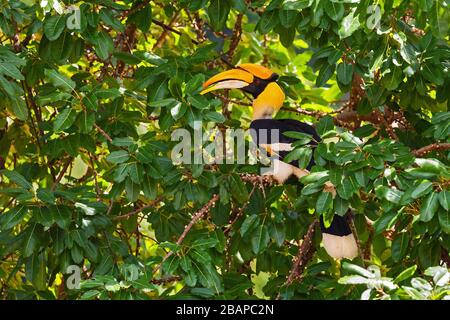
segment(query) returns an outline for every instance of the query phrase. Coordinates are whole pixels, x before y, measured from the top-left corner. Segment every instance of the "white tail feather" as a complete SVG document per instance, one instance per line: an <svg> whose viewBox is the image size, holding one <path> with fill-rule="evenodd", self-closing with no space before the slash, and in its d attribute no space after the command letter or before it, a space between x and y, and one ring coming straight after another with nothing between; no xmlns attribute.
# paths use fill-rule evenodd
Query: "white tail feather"
<svg viewBox="0 0 450 320"><path fill-rule="evenodd" d="M356 241L352 233L346 236L338 236L327 233L323 233L323 244L325 249L329 255L335 259L339 259L343 258L352 259L358 256L358 249Z"/></svg>

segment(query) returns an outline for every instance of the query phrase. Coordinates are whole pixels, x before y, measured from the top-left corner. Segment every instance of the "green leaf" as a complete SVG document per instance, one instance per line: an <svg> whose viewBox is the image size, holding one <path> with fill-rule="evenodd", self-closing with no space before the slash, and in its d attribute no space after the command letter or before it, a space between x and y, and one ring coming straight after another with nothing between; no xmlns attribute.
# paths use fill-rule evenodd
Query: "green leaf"
<svg viewBox="0 0 450 320"><path fill-rule="evenodd" d="M332 194L329 192L327 192L323 191L319 196L316 203L316 212L320 214L327 212L332 206L333 201Z"/></svg>
<svg viewBox="0 0 450 320"><path fill-rule="evenodd" d="M393 281L395 283L399 283L408 279L413 276L417 269L417 265L414 265L402 271Z"/></svg>
<svg viewBox="0 0 450 320"><path fill-rule="evenodd" d="M393 203L399 203L403 193L402 191L384 186L380 186L376 187L376 193L378 197L383 198Z"/></svg>
<svg viewBox="0 0 450 320"><path fill-rule="evenodd" d="M93 110L97 111L98 107L98 101L96 96L92 94L89 94L82 98L82 101L83 105L92 110Z"/></svg>
<svg viewBox="0 0 450 320"><path fill-rule="evenodd" d="M394 261L395 262L399 262L405 256L407 251L409 247L409 242L410 238L408 234L409 233L403 232L398 234L394 240L393 240L391 249L392 253L392 257Z"/></svg>
<svg viewBox="0 0 450 320"><path fill-rule="evenodd" d="M77 122L80 130L80 133L89 134L91 131L95 122L95 113L89 112L83 110L83 111L79 113L78 120Z"/></svg>
<svg viewBox="0 0 450 320"><path fill-rule="evenodd" d="M320 136L324 136L325 133L334 129L333 119L332 117L327 115L327 116L322 117L319 121L316 127L317 132Z"/></svg>
<svg viewBox="0 0 450 320"><path fill-rule="evenodd" d="M291 27L295 23L298 13L296 10L280 10L279 13L279 18L280 22L283 27L287 28Z"/></svg>
<svg viewBox="0 0 450 320"><path fill-rule="evenodd" d="M323 87L333 74L336 66L325 63L321 68L319 71L319 73L316 80L316 86L321 87Z"/></svg>
<svg viewBox="0 0 450 320"><path fill-rule="evenodd" d="M382 216L375 221L374 226L374 230L375 234L379 234L387 229L391 227L391 226L398 218L398 213L394 211L391 212L382 214Z"/></svg>
<svg viewBox="0 0 450 320"><path fill-rule="evenodd" d="M72 231L71 235L76 244L83 248L87 246L87 242L88 242L85 232L82 230L79 229L77 230Z"/></svg>
<svg viewBox="0 0 450 320"><path fill-rule="evenodd" d="M286 28L280 27L276 29L280 36L280 41L283 46L287 48L291 46L295 38L296 31L295 27Z"/></svg>
<svg viewBox="0 0 450 320"><path fill-rule="evenodd" d="M135 202L137 199L139 195L140 191L139 185L134 183L131 179L127 179L125 184L125 188L127 199L131 202Z"/></svg>
<svg viewBox="0 0 450 320"><path fill-rule="evenodd" d="M251 241L252 249L253 253L258 254L264 251L268 244L270 240L269 233L266 225L262 224L252 233L251 237Z"/></svg>
<svg viewBox="0 0 450 320"><path fill-rule="evenodd" d="M294 161L294 160L298 160L299 166L301 168L306 168L308 165L311 159L312 151L310 148L306 147L302 148L298 148L293 150L287 155L286 156L283 161L288 163Z"/></svg>
<svg viewBox="0 0 450 320"><path fill-rule="evenodd" d="M245 202L248 198L248 191L245 185L242 181L239 176L235 175L234 175L230 177L230 182L231 192L238 202L241 203Z"/></svg>
<svg viewBox="0 0 450 320"><path fill-rule="evenodd" d="M66 16L64 15L53 15L55 16L48 17L44 22L44 33L47 38L51 41L57 40L64 30L66 25Z"/></svg>
<svg viewBox="0 0 450 320"><path fill-rule="evenodd" d="M413 191L411 194L411 197L415 199L422 197L432 191L432 184L430 181L427 181L420 183Z"/></svg>
<svg viewBox="0 0 450 320"><path fill-rule="evenodd" d="M2 230L8 230L12 228L21 222L24 218L28 211L25 206L17 206L12 208L8 211L0 216L0 225Z"/></svg>
<svg viewBox="0 0 450 320"><path fill-rule="evenodd" d="M210 104L207 98L203 96L197 95L193 95L195 96L189 96L188 99L187 99L190 104L196 108L201 109L209 108Z"/></svg>
<svg viewBox="0 0 450 320"><path fill-rule="evenodd" d="M344 63L340 63L337 67L337 80L341 82L343 85L347 85L351 83L353 75L353 65L348 63L342 62Z"/></svg>
<svg viewBox="0 0 450 320"><path fill-rule="evenodd" d="M98 56L101 60L107 60L112 53L114 48L114 46L113 41L111 37L107 32L103 31L100 32L95 34L95 36L90 40L93 42L95 51Z"/></svg>
<svg viewBox="0 0 450 320"><path fill-rule="evenodd" d="M10 100L11 107L15 115L19 120L26 121L28 118L28 108L25 102L22 97L17 97L15 98Z"/></svg>
<svg viewBox="0 0 450 320"><path fill-rule="evenodd" d="M127 23L127 24L132 23L133 23L143 32L148 32L149 29L151 24L152 18L152 10L151 5L146 5L135 11L135 12L128 16ZM140 2L136 2L135 1L136 5L141 4Z"/></svg>
<svg viewBox="0 0 450 320"><path fill-rule="evenodd" d="M142 190L144 194L149 200L153 200L156 199L157 191L157 183L148 175L144 175L143 180L142 186Z"/></svg>
<svg viewBox="0 0 450 320"><path fill-rule="evenodd" d="M118 31L123 32L125 31L125 28L117 18L115 18L110 9L102 8L99 14L99 18L107 25L113 28Z"/></svg>
<svg viewBox="0 0 450 320"><path fill-rule="evenodd" d="M117 150L119 151L114 151L109 154L106 158L107 161L117 164L126 162L129 158L130 157L128 152L124 150Z"/></svg>
<svg viewBox="0 0 450 320"><path fill-rule="evenodd" d="M309 7L313 4L314 0L285 0L283 3L283 9L292 10L297 10L304 9Z"/></svg>
<svg viewBox="0 0 450 320"><path fill-rule="evenodd" d="M18 185L26 189L30 189L32 188L32 184L25 179L25 177L16 171L14 169L13 171L7 170L4 170L0 171L3 174L10 180L14 182Z"/></svg>
<svg viewBox="0 0 450 320"><path fill-rule="evenodd" d="M242 224L240 229L240 233L242 237L246 237L245 236L249 230L250 231L258 226L260 221L259 220L259 216L255 214L254 214L247 216Z"/></svg>
<svg viewBox="0 0 450 320"><path fill-rule="evenodd" d="M402 81L404 77L402 69L399 67L391 67L391 72L388 73L383 76L382 81L383 84L386 89L391 90L395 90L399 86Z"/></svg>
<svg viewBox="0 0 450 320"><path fill-rule="evenodd" d="M141 165L135 162L130 164L129 173L129 175L131 179L135 184L139 184L142 182L144 173L143 174L143 169Z"/></svg>
<svg viewBox="0 0 450 320"><path fill-rule="evenodd" d="M74 90L76 86L76 83L72 80L63 75L57 71L52 69L45 69L44 74L45 72L45 76L49 78L50 82L56 87L69 92Z"/></svg>
<svg viewBox="0 0 450 320"><path fill-rule="evenodd" d="M26 232L25 233L24 243L23 248L22 254L25 258L30 256L35 252L38 247L38 239L37 230L36 230L38 225L39 224L35 223L28 227Z"/></svg>
<svg viewBox="0 0 450 320"><path fill-rule="evenodd" d="M71 218L72 216L71 212L68 207L62 206L52 206L51 209L52 216L54 221L56 221L56 224L62 229L66 229L70 226L71 222Z"/></svg>
<svg viewBox="0 0 450 320"><path fill-rule="evenodd" d="M23 80L25 79L20 71L15 65L10 63L6 63L0 62L0 74L3 74L12 78L19 80Z"/></svg>
<svg viewBox="0 0 450 320"><path fill-rule="evenodd" d="M420 209L420 220L426 222L430 221L433 217L437 210L439 205L438 198L438 194L434 192L433 192L429 194L429 195L425 200L422 205Z"/></svg>
<svg viewBox="0 0 450 320"><path fill-rule="evenodd" d="M261 34L266 34L270 32L279 22L279 19L277 10L272 10L274 11L265 11L261 16L259 21L258 22L257 27L258 29Z"/></svg>
<svg viewBox="0 0 450 320"><path fill-rule="evenodd" d="M442 229L445 233L450 234L450 211L447 210L447 211L440 210L438 214L439 222Z"/></svg>
<svg viewBox="0 0 450 320"><path fill-rule="evenodd" d="M356 8L353 8L347 16L342 19L342 22L338 33L341 40L350 36L360 27L359 16L355 14Z"/></svg>
<svg viewBox="0 0 450 320"><path fill-rule="evenodd" d="M172 98L166 98L168 99L163 99L155 101L151 101L147 104L151 107L171 107L175 106L175 104L179 103L176 99Z"/></svg>
<svg viewBox="0 0 450 320"><path fill-rule="evenodd" d="M72 108L69 107L65 109L60 113L59 113L55 120L53 124L53 128L54 132L63 131L71 127L73 123L74 123L77 116L76 111Z"/></svg>
<svg viewBox="0 0 450 320"><path fill-rule="evenodd" d="M323 182L324 182L328 179L329 175L328 171L322 171L318 172L313 172L307 175L300 178L300 182L304 184L308 184L313 183L324 180Z"/></svg>
<svg viewBox="0 0 450 320"><path fill-rule="evenodd" d="M27 279L30 280L36 290L40 290L43 291L47 289L46 278L46 268L45 253L38 254L34 254L27 259L25 263L25 274Z"/></svg>
<svg viewBox="0 0 450 320"><path fill-rule="evenodd" d="M214 31L221 31L224 27L229 13L231 8L230 1L226 0L211 0L210 4L207 10L208 16L209 16L211 25Z"/></svg>
<svg viewBox="0 0 450 320"><path fill-rule="evenodd" d="M337 186L337 192L340 197L346 200L350 199L354 192L356 192L356 188L354 184L352 183L351 179L347 178L343 180L342 183Z"/></svg>
<svg viewBox="0 0 450 320"><path fill-rule="evenodd" d="M438 199L441 206L443 208L447 211L449 211L450 209L450 191L446 190L440 191Z"/></svg>
<svg viewBox="0 0 450 320"><path fill-rule="evenodd" d="M344 216L347 212L349 208L349 202L345 200L340 198L341 197L336 197L334 200L334 207L335 213L339 215L340 216Z"/></svg>
<svg viewBox="0 0 450 320"><path fill-rule="evenodd" d="M39 188L36 193L37 197L42 201L47 203L52 204L54 203L56 199L53 193L50 189L47 189Z"/></svg>
<svg viewBox="0 0 450 320"><path fill-rule="evenodd" d="M94 268L95 275L104 275L108 273L113 267L113 262L112 257L108 254L104 254L99 264Z"/></svg>
<svg viewBox="0 0 450 320"><path fill-rule="evenodd" d="M330 0L329 0L325 2L324 10L329 17L334 21L338 21L343 17L344 13L344 5L341 3L337 3Z"/></svg>

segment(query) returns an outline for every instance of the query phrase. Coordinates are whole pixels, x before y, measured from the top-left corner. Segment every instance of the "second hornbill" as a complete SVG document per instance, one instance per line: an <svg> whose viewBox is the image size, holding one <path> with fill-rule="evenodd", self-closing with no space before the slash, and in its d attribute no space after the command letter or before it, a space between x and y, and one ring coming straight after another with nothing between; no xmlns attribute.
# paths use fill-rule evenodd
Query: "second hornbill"
<svg viewBox="0 0 450 320"><path fill-rule="evenodd" d="M253 64L242 64L235 68L222 72L208 79L203 85L204 90L200 94L204 94L219 89L230 89L237 88L251 94L254 99L252 104L253 110L253 119L250 126L252 133L252 138L256 144L270 152L278 152L279 159L271 173L279 183L284 183L290 176L302 177L309 172L301 169L295 161L288 163L282 161L292 148L290 144L297 140L284 136L282 132L293 131L305 133L313 136L311 144L315 144L321 140L314 127L306 123L291 119L273 119L274 114L282 107L285 97L283 90L276 82L278 75L267 68ZM335 214L330 226L326 228L321 215L320 222L324 247L329 255L335 259L344 258L352 259L358 255L358 248L351 230L345 218ZM269 132L275 129L279 134L277 143L270 143L271 133L263 144L258 142L259 132L263 130ZM310 169L314 163L313 158L306 169Z"/></svg>

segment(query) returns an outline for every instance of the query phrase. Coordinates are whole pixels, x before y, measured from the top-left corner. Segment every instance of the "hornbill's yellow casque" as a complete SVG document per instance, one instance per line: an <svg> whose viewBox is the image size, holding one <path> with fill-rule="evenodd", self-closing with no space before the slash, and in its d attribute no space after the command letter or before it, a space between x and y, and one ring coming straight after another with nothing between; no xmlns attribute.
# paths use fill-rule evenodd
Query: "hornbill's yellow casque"
<svg viewBox="0 0 450 320"><path fill-rule="evenodd" d="M273 115L281 108L285 99L284 92L276 82L278 75L265 67L253 64L241 64L235 69L222 72L208 79L203 85L204 90L200 94L205 94L214 90L238 88L253 95L253 120L250 127L256 135L252 135L254 142L259 146L278 154L280 159L274 166L274 171L270 173L280 183L284 183L290 176L302 177L309 172L298 167L298 162L284 163L283 159L292 148L290 144L296 140L285 136L282 132L295 131L306 133L314 136L310 144L314 145L321 139L311 125L291 119L272 119ZM330 226L326 229L322 217L320 223L323 236L323 244L328 254L334 258L347 258L351 259L357 256L358 251L355 239L345 218L335 214ZM269 132L267 140L264 144L258 142L260 129ZM279 130L278 142L272 144L270 140L270 130ZM312 159L306 170L310 169L314 163Z"/></svg>

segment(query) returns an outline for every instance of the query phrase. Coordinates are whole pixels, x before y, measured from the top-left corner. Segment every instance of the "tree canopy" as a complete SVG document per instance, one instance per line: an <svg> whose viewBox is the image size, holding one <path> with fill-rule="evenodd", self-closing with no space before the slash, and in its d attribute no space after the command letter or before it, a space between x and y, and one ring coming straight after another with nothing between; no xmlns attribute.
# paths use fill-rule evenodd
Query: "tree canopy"
<svg viewBox="0 0 450 320"><path fill-rule="evenodd" d="M162 299L171 298L246 299L450 299L450 210L450 77L449 0L256 0L146 0L134 1L0 0L0 296L4 299ZM238 91L199 95L206 78L241 63L262 64L280 75L278 82L286 94L286 102L275 118L294 119L313 124L323 140L312 150L307 136L293 134L297 141L289 157L306 166L313 156L315 163L310 174L293 184L279 185L259 175L261 164L180 164L172 162L171 151L178 142L171 139L175 129L211 129L248 128L251 121L251 98ZM326 221L349 212L348 219L358 242L360 256L352 261L334 261L322 248L318 219L322 215Z"/></svg>

